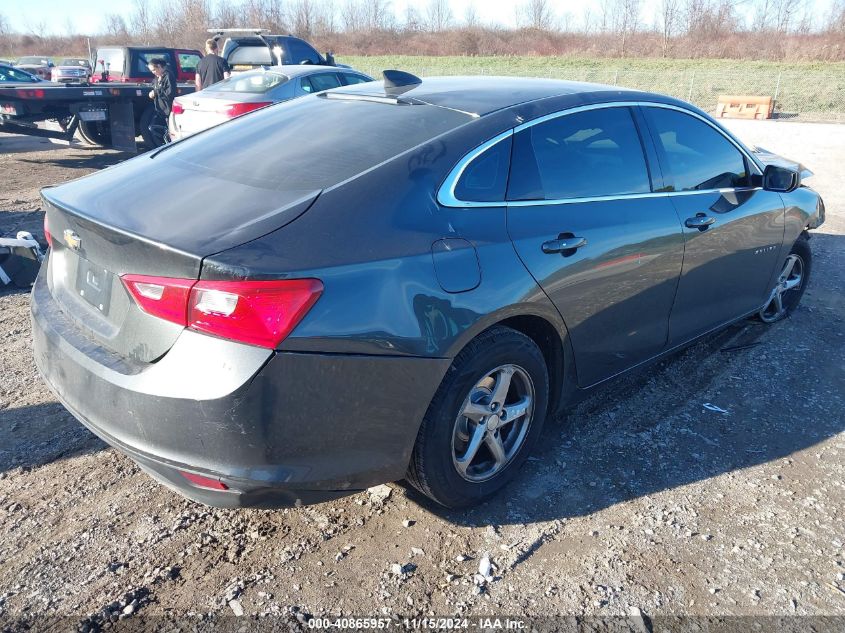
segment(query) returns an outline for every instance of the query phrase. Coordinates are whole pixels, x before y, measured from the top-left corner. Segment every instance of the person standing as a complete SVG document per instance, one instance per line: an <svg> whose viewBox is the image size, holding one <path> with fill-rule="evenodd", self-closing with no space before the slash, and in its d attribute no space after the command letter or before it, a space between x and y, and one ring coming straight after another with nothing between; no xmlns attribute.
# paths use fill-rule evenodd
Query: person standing
<svg viewBox="0 0 845 633"><path fill-rule="evenodd" d="M162 137L161 141L167 142L168 138L167 132L168 120L177 91L177 84L176 77L164 58L154 58L149 61L148 67L155 77L153 88L148 95L154 101L155 114L149 126L150 133L156 138ZM155 129L163 126L164 134L157 133Z"/></svg>
<svg viewBox="0 0 845 633"><path fill-rule="evenodd" d="M217 54L218 50L218 44L216 39L207 39L205 46L206 54L200 61L196 69L195 82L197 91L201 90L208 87L213 84L230 77L230 68L227 62Z"/></svg>

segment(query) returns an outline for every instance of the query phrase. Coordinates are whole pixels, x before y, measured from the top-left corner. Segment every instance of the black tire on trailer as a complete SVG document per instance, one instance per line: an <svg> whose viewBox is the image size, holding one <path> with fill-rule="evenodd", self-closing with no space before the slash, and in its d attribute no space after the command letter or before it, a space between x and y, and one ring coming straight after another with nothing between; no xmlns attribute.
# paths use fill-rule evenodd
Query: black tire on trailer
<svg viewBox="0 0 845 633"><path fill-rule="evenodd" d="M107 147L111 147L111 131L108 122L96 121L80 121L76 132L76 136L85 143L92 146Z"/></svg>

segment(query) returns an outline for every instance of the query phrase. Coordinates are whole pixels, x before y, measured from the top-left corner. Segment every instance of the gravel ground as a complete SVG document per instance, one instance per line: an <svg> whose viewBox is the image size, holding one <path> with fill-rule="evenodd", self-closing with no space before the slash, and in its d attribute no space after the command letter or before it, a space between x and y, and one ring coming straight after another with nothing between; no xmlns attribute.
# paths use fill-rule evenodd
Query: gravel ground
<svg viewBox="0 0 845 633"><path fill-rule="evenodd" d="M546 428L541 450L499 498L471 511L456 514L433 507L399 483L331 503L281 511L217 510L186 501L147 477L131 461L100 442L67 414L40 380L31 358L27 293L11 289L0 293L0 629L33 617L65 617L91 630L116 617L172 622L188 614L212 619L235 615L278 615L271 621L300 628L309 615L405 616L506 614L591 616L642 613L648 618L670 615L845 615L845 532L842 519L845 473L845 359L843 271L845 267L845 175L845 126L768 122L730 122L741 138L804 162L817 173L812 183L826 198L828 220L811 241L815 256L813 278L801 306L790 319L772 326L742 323L643 372L616 381ZM40 233L39 187L81 176L124 158L116 152L63 147L36 140L0 135L0 235L24 228ZM475 575L489 562L492 568L483 581Z"/></svg>

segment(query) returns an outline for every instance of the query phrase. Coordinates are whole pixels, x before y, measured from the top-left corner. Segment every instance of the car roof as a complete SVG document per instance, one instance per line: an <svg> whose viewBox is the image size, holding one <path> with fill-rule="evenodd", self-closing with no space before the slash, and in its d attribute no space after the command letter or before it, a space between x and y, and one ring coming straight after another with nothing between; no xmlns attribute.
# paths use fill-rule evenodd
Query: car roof
<svg viewBox="0 0 845 633"><path fill-rule="evenodd" d="M394 89L393 94L398 94L403 99L415 100L437 106L462 111L480 116L528 102L554 97L570 96L573 105L589 97L591 101L600 101L641 98L644 93L606 85L553 79L485 76L451 76L447 77L426 77L418 84ZM330 93L380 97L386 96L383 80L333 89ZM654 100L664 100L656 95L652 95ZM664 98L668 102L675 100Z"/></svg>

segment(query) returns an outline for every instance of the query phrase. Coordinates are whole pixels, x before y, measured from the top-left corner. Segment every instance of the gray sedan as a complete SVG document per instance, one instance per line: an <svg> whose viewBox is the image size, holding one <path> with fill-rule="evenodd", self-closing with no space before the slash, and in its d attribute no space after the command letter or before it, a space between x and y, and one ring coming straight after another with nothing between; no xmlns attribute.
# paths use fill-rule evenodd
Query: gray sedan
<svg viewBox="0 0 845 633"><path fill-rule="evenodd" d="M290 65L286 66L265 67L236 74L199 92L175 98L170 119L170 131L173 139L183 138L251 111L276 103L338 87L372 81L371 77L354 70L336 67L309 65Z"/></svg>
<svg viewBox="0 0 845 633"><path fill-rule="evenodd" d="M79 420L158 479L192 499L218 506L294 506L334 498L401 478L446 508L466 507L488 499L512 479L542 438L543 425L619 374L644 367L746 316L773 323L795 311L812 273L811 231L824 223L825 208L819 195L803 183L809 171L774 154L750 150L706 113L672 97L583 83L500 77L419 77L386 70L385 81L345 87L275 105L170 146L42 192L50 251L32 291L34 361L55 393ZM659 469L679 456L667 454Z"/></svg>

